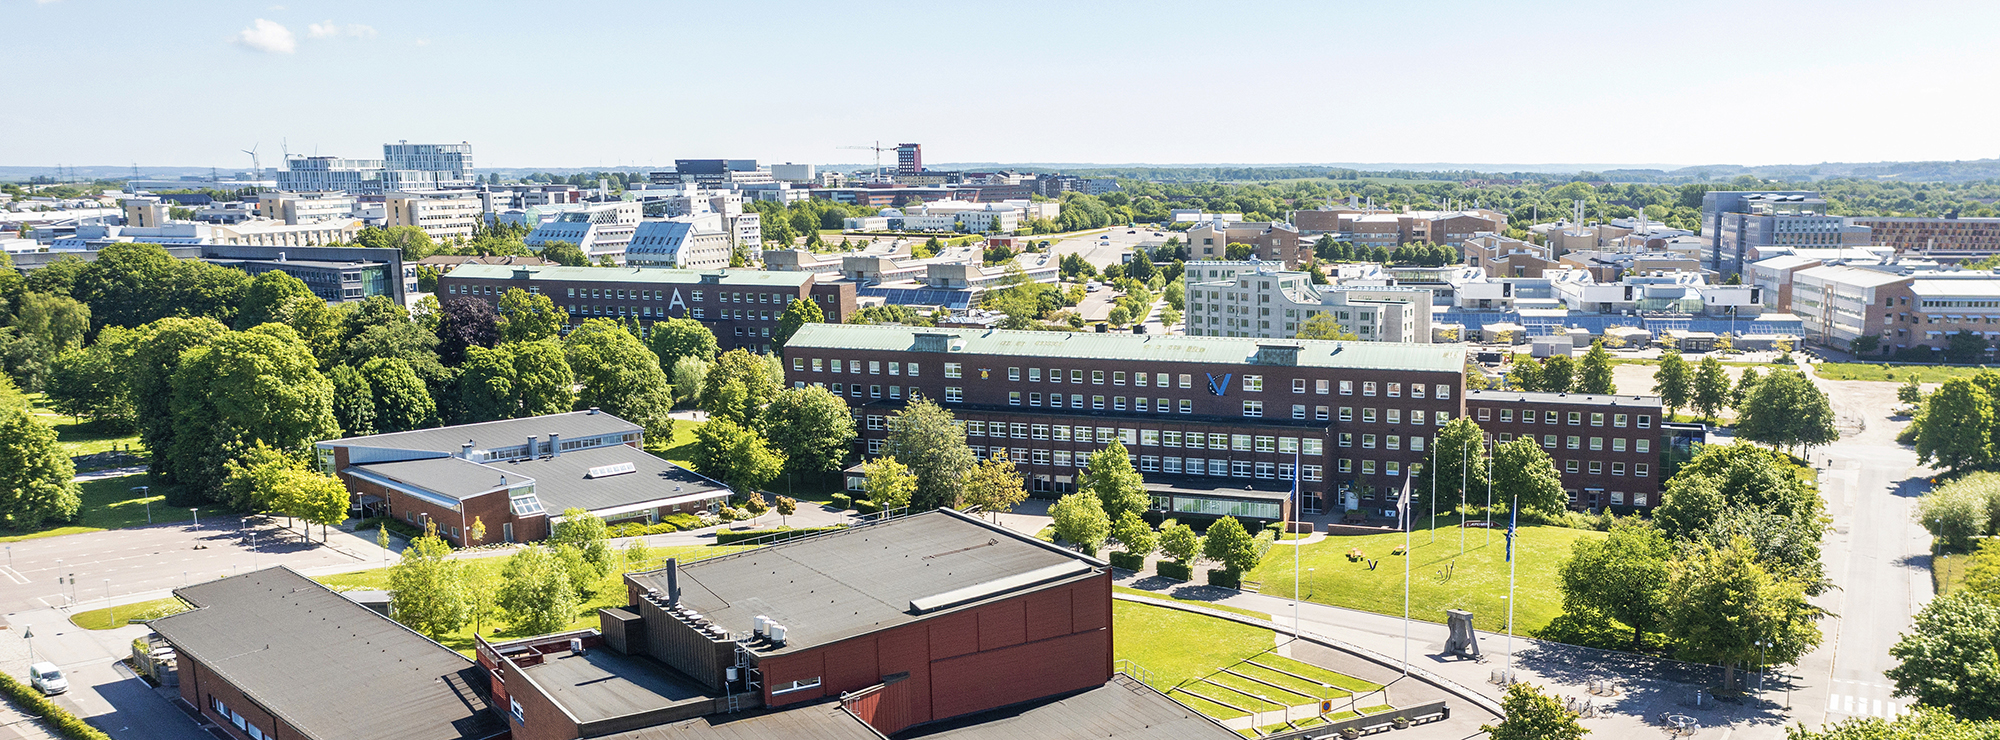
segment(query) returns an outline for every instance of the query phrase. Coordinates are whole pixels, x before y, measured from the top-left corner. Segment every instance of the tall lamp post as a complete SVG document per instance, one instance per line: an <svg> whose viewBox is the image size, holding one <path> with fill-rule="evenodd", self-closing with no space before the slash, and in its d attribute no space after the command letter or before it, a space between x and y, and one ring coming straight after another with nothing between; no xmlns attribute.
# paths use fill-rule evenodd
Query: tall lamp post
<svg viewBox="0 0 2000 740"><path fill-rule="evenodd" d="M147 495L149 491L150 486L134 486L131 490L139 492L141 498L145 500L148 525L153 523L150 511L150 499Z"/></svg>

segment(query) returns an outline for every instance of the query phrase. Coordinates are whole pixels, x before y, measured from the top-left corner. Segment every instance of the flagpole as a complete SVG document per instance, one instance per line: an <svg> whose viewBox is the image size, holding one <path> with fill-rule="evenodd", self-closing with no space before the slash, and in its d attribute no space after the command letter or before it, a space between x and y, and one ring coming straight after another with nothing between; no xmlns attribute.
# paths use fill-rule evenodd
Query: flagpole
<svg viewBox="0 0 2000 740"><path fill-rule="evenodd" d="M1432 482L1430 494L1431 518L1431 541L1434 545L1436 538L1436 519L1437 515L1436 510L1436 481L1437 471L1431 471ZM1432 457L1435 457L1436 451L1435 440L1432 445Z"/></svg>
<svg viewBox="0 0 2000 740"><path fill-rule="evenodd" d="M1408 505L1409 486L1406 480L1401 508L1406 538L1404 551L1405 571L1405 599L1403 621L1404 632L1403 649L1403 677L1409 676L1410 614L1410 577L1413 554L1411 548L1411 536L1413 512ZM1433 472L1433 493L1435 482L1435 472Z"/></svg>
<svg viewBox="0 0 2000 740"><path fill-rule="evenodd" d="M1294 552L1294 640L1298 640L1301 636L1300 613L1300 550L1302 546L1302 540L1294 540L1292 548ZM1298 508L1302 502L1302 472L1300 467L1301 457L1301 450L1295 447L1295 458L1293 474L1294 489L1293 494L1293 519L1296 523L1298 517ZM1297 530L1294 525L1287 530ZM1287 532L1287 534L1296 534L1296 532Z"/></svg>
<svg viewBox="0 0 2000 740"><path fill-rule="evenodd" d="M1466 545L1465 526L1466 522L1467 488L1468 481L1466 479L1469 461L1469 448L1461 445L1462 460L1461 465L1461 504L1460 508L1461 520L1461 554L1465 553Z"/></svg>
<svg viewBox="0 0 2000 740"><path fill-rule="evenodd" d="M1508 551L1507 555L1510 568L1509 605L1507 625L1507 676L1511 681L1514 656L1512 644L1514 621L1515 586L1516 564L1514 548L1518 535L1517 527L1518 521L1518 492L1516 492L1510 511L1510 528L1507 538Z"/></svg>
<svg viewBox="0 0 2000 740"><path fill-rule="evenodd" d="M1492 493L1494 465L1497 454L1497 439L1490 442L1492 449L1488 452L1487 473L1488 481L1486 511L1486 543L1489 547L1492 524L1491 510L1492 502Z"/></svg>

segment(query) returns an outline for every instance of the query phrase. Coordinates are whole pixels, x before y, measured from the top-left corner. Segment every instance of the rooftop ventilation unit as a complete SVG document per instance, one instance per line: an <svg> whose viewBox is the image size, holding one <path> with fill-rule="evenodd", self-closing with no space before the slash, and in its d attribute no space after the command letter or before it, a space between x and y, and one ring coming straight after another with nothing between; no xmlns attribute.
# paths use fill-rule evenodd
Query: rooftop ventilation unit
<svg viewBox="0 0 2000 740"><path fill-rule="evenodd" d="M590 479L604 478L636 472L636 464L629 462L625 462L592 467L588 471L586 477Z"/></svg>
<svg viewBox="0 0 2000 740"><path fill-rule="evenodd" d="M774 623L770 623L767 628L769 636L773 646L782 647L786 643L788 629L783 625Z"/></svg>

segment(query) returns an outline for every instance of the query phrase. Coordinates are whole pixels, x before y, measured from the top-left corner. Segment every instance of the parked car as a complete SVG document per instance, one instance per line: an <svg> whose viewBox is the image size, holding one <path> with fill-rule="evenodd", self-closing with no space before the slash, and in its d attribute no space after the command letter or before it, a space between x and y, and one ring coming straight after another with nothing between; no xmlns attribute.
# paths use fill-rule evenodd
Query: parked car
<svg viewBox="0 0 2000 740"><path fill-rule="evenodd" d="M32 665L29 672L32 686L46 695L53 695L65 693L68 689L67 681L61 671L55 664L48 662L39 662Z"/></svg>

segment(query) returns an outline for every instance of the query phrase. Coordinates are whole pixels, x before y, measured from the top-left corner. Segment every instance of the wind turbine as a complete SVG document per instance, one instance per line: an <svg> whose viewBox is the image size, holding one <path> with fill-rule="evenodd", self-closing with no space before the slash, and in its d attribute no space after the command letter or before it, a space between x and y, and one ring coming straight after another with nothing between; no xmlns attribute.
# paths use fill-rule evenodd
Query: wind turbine
<svg viewBox="0 0 2000 740"><path fill-rule="evenodd" d="M242 152L250 155L253 160L253 179L261 179L262 173L260 160L257 151L260 145L254 144L251 150L241 150Z"/></svg>

